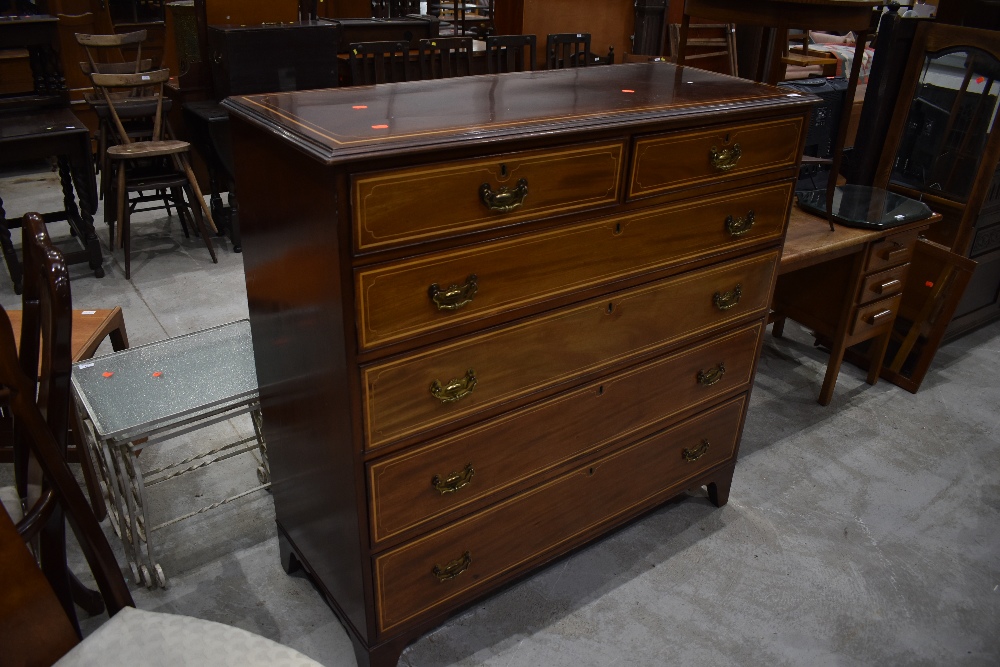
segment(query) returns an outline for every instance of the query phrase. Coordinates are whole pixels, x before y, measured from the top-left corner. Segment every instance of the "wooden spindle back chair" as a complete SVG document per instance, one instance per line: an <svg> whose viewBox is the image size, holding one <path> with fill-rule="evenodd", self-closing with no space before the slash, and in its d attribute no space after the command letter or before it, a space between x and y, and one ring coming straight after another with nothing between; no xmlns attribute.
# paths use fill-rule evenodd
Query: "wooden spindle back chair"
<svg viewBox="0 0 1000 667"><path fill-rule="evenodd" d="M109 160L116 165L116 219L119 225L119 238L125 254L126 278L130 278L130 211L127 205L128 193L152 190L171 193L179 211L189 207L214 263L218 261L205 224L217 233L216 227L188 159L190 146L188 142L164 138L163 85L169 78L169 70L162 69L143 73L119 74L92 73L91 77L96 89L102 94L110 112L113 126L117 132L119 144L107 149ZM134 140L124 125L113 90L136 89L150 90L155 103L149 140ZM137 172L133 179L129 180L128 171L133 168L138 160L155 161L162 166L154 174ZM186 204L180 194L181 188L187 192L189 200Z"/></svg>

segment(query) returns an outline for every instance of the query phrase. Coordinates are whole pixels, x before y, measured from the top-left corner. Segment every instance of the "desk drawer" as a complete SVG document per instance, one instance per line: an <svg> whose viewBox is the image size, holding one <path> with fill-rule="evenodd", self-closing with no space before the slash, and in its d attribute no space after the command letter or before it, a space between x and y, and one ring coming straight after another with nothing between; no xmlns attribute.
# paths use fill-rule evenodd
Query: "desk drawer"
<svg viewBox="0 0 1000 667"><path fill-rule="evenodd" d="M457 251L437 253L414 260L358 270L356 277L360 345L363 349L493 315L600 284L682 263L703 255L741 248L763 241L777 239L781 236L793 185L784 183L746 192L729 193L716 198L608 218Z"/></svg>
<svg viewBox="0 0 1000 667"><path fill-rule="evenodd" d="M515 153L488 158L357 175L352 177L352 200L356 251L365 251L443 238L493 227L505 226L526 220L614 205L620 199L623 165L623 143L619 142ZM513 207L507 212L489 210L487 200L495 207ZM489 187L489 192L484 195L481 189Z"/></svg>
<svg viewBox="0 0 1000 667"><path fill-rule="evenodd" d="M665 498L664 492L681 482L733 457L745 398L741 397L589 464L584 465L545 484L375 558L376 602L379 632L384 633L416 620L419 616L447 602L471 597L474 593L502 575L524 569L531 561L581 542L589 532Z"/></svg>
<svg viewBox="0 0 1000 667"><path fill-rule="evenodd" d="M801 117L774 121L728 125L692 132L673 133L643 138L636 141L634 161L631 170L628 198L635 199L792 166L798 159L799 138L803 122Z"/></svg>
<svg viewBox="0 0 1000 667"><path fill-rule="evenodd" d="M893 235L872 243L869 249L866 263L865 272L870 273L909 262L912 257L914 246L921 230L916 230Z"/></svg>
<svg viewBox="0 0 1000 667"><path fill-rule="evenodd" d="M902 291L909 266L908 263L866 277L863 283L859 303L864 304L877 299L881 299L898 293Z"/></svg>
<svg viewBox="0 0 1000 667"><path fill-rule="evenodd" d="M373 364L362 370L366 444L372 448L480 412L491 407L659 349L687 337L712 330L768 308L778 252L770 251L746 259L691 272L567 308L390 361Z"/></svg>
<svg viewBox="0 0 1000 667"><path fill-rule="evenodd" d="M648 431L666 424L673 415L697 405L706 405L728 392L748 389L762 326L758 323L715 340L617 374L436 441L377 461L369 466L368 485L370 499L372 540L377 543L429 520L453 512L480 498L520 484L524 479L642 430Z"/></svg>
<svg viewBox="0 0 1000 667"><path fill-rule="evenodd" d="M902 293L889 298L867 305L858 308L850 332L853 337L861 336L881 328L885 325L893 322L897 314L902 297Z"/></svg>

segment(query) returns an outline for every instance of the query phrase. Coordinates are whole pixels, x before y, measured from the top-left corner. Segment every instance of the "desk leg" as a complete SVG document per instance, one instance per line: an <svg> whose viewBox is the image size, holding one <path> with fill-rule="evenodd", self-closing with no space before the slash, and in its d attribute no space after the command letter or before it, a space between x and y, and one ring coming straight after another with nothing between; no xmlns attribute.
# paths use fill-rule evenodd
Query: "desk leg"
<svg viewBox="0 0 1000 667"><path fill-rule="evenodd" d="M828 405L831 401L845 352L848 335L848 329L852 322L851 316L855 307L856 298L864 278L863 268L868 252L868 244L862 252L856 253L852 263L850 284L843 298L843 302L838 320L837 329L832 339L830 358L818 402L824 406Z"/></svg>
<svg viewBox="0 0 1000 667"><path fill-rule="evenodd" d="M3 201L0 197L0 243L12 282L15 293L19 295L22 293L22 268L17 254L12 242L10 231L8 227L3 206Z"/></svg>
<svg viewBox="0 0 1000 667"><path fill-rule="evenodd" d="M868 372L866 380L868 384L873 385L877 383L882 367L888 346L893 330L894 322L888 325L884 334L873 341L872 348L870 356Z"/></svg>

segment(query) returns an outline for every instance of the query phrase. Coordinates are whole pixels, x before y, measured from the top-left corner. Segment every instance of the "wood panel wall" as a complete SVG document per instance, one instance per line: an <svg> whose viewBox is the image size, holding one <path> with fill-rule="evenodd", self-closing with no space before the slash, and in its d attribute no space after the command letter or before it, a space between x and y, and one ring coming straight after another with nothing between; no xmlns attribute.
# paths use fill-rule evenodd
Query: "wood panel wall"
<svg viewBox="0 0 1000 667"><path fill-rule="evenodd" d="M624 53L632 51L631 37L634 29L634 0L523 0L523 18L520 33L537 35L539 65L545 65L545 38L547 34L560 33L589 32L591 36L591 49L595 55L606 56L609 46L613 46L617 62L621 62Z"/></svg>

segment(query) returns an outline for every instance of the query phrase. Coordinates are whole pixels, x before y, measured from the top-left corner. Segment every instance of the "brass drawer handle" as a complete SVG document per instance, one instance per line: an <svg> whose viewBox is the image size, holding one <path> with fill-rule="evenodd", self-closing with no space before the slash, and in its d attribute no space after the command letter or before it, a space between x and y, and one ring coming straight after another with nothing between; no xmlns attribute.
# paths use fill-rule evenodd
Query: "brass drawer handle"
<svg viewBox="0 0 1000 667"><path fill-rule="evenodd" d="M708 452L710 445L709 439L703 439L701 445L695 449L689 449L685 448L682 452L683 459L689 462L694 462L703 456Z"/></svg>
<svg viewBox="0 0 1000 667"><path fill-rule="evenodd" d="M753 227L755 220L755 214L753 210L750 210L745 217L740 217L734 218L730 215L725 220L725 229L732 237L739 237L748 233Z"/></svg>
<svg viewBox="0 0 1000 667"><path fill-rule="evenodd" d="M728 310L736 306L739 302L742 295L742 288L741 284L737 284L733 290L725 293L715 292L713 296L713 304L721 311Z"/></svg>
<svg viewBox="0 0 1000 667"><path fill-rule="evenodd" d="M433 487L442 495L455 492L467 486L471 481L475 473L471 463L466 465L463 471L453 472L443 479L438 475L433 476L431 483Z"/></svg>
<svg viewBox="0 0 1000 667"><path fill-rule="evenodd" d="M443 386L440 381L436 380L431 384L430 391L433 396L444 403L449 403L458 401L472 393L477 383L474 369L469 369L463 377L451 380Z"/></svg>
<svg viewBox="0 0 1000 667"><path fill-rule="evenodd" d="M893 311L891 309L887 309L872 315L869 319L869 323L873 325L879 320L892 315Z"/></svg>
<svg viewBox="0 0 1000 667"><path fill-rule="evenodd" d="M709 151L709 155L712 167L720 171L729 171L736 167L739 160L742 154L740 144L736 143L732 148L719 150L714 145Z"/></svg>
<svg viewBox="0 0 1000 667"><path fill-rule="evenodd" d="M526 178L521 178L513 189L502 187L494 193L489 183L482 184L479 191L480 199L489 210L502 213L511 212L522 205L528 194L528 184Z"/></svg>
<svg viewBox="0 0 1000 667"><path fill-rule="evenodd" d="M720 381L725 374L726 370L723 362L720 362L716 367L707 371L698 371L697 378L698 383L704 386L710 386L715 384Z"/></svg>
<svg viewBox="0 0 1000 667"><path fill-rule="evenodd" d="M457 310L471 303L478 290L477 275L470 274L463 285L453 284L443 290L437 283L430 285L428 293L431 300L439 311L452 311Z"/></svg>
<svg viewBox="0 0 1000 667"><path fill-rule="evenodd" d="M895 279L883 283L879 285L877 290L879 294L883 294L892 289L896 289L901 286L901 282L899 279Z"/></svg>
<svg viewBox="0 0 1000 667"><path fill-rule="evenodd" d="M441 582L453 579L466 570L471 564L471 554L467 550L460 558L448 563L443 567L436 565L433 568L432 572Z"/></svg>

